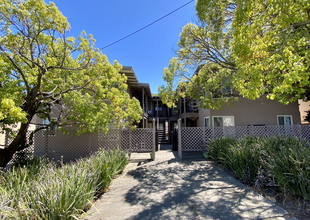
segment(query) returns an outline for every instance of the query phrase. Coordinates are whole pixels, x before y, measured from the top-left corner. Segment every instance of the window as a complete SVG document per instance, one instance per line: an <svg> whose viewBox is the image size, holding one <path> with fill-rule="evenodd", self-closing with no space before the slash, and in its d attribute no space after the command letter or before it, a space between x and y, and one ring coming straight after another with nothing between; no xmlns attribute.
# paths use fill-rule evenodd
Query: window
<svg viewBox="0 0 310 220"><path fill-rule="evenodd" d="M213 116L213 126L216 127L222 127L233 126L235 125L234 120L234 116Z"/></svg>
<svg viewBox="0 0 310 220"><path fill-rule="evenodd" d="M279 128L279 132L280 134L284 134L288 135L293 133L292 129L290 125L292 125L293 124L292 117L291 115L278 115L277 117L278 125L280 125Z"/></svg>
<svg viewBox="0 0 310 220"><path fill-rule="evenodd" d="M150 102L148 102L148 114L152 114L152 103Z"/></svg>
<svg viewBox="0 0 310 220"><path fill-rule="evenodd" d="M221 92L217 91L219 92L217 94L212 97L214 98L220 98L225 97L223 98L228 98L232 95L232 91L231 86L225 86L224 89L223 87Z"/></svg>
<svg viewBox="0 0 310 220"><path fill-rule="evenodd" d="M158 111L162 111L162 103L158 103ZM155 111L157 111L157 104L155 107Z"/></svg>
<svg viewBox="0 0 310 220"><path fill-rule="evenodd" d="M291 115L278 115L277 117L278 121L278 125L291 125L293 124L292 117Z"/></svg>
<svg viewBox="0 0 310 220"><path fill-rule="evenodd" d="M210 127L210 122L209 117L205 117L204 120L204 126L206 127Z"/></svg>
<svg viewBox="0 0 310 220"><path fill-rule="evenodd" d="M213 120L214 132L213 136L216 137L234 137L235 135L235 129L234 116L213 116Z"/></svg>

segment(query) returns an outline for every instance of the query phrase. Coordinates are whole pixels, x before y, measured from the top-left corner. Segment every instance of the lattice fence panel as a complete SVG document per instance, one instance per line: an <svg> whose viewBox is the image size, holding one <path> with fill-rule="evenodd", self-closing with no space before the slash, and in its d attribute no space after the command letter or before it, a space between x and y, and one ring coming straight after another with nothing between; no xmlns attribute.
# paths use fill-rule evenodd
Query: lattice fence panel
<svg viewBox="0 0 310 220"><path fill-rule="evenodd" d="M129 148L131 152L150 152L152 151L153 143L153 129L151 128L138 128L134 131L131 131L129 140L130 142L130 148Z"/></svg>
<svg viewBox="0 0 310 220"><path fill-rule="evenodd" d="M34 155L34 145L31 145L31 146L21 151L20 152L24 153L25 159L32 159ZM16 131L15 134L11 134L7 133L4 135L6 135L5 137L7 140L7 146L3 146L6 147L10 144L11 144L14 139L14 138L17 133ZM15 153L10 161L7 165L7 167L11 166L16 159L17 157L17 153ZM29 137L31 133L31 131L28 131L26 135L26 144L29 144Z"/></svg>
<svg viewBox="0 0 310 220"><path fill-rule="evenodd" d="M93 133L85 133L78 136L74 135L75 131L73 130L69 130L69 134L64 134L63 131L55 131L43 130L36 132L33 138L33 145L30 147L24 150L24 152L29 152L29 157L37 156L42 157L44 156L55 161L63 161L64 163L77 160L77 159L89 156L91 154L96 152L100 149L110 150L112 149L121 148L124 150L134 152L151 152L153 145L153 128L139 128L134 131L130 129L111 129L106 133L99 132ZM6 136L8 146L13 140L14 136ZM27 143L29 142L30 130L27 135ZM9 165L11 164L16 156L14 156Z"/></svg>
<svg viewBox="0 0 310 220"><path fill-rule="evenodd" d="M131 129L123 129L121 135L122 135L121 138L121 148L124 150L129 151L130 149L130 141Z"/></svg>
<svg viewBox="0 0 310 220"><path fill-rule="evenodd" d="M34 154L37 156L45 156L50 159L56 161L63 161L64 163L77 160L78 159L89 156L92 153L98 151L99 148L98 143L98 133L85 133L78 136L74 135L74 131L69 131L69 134L65 134L61 131L53 131L43 130L36 133L34 139Z"/></svg>
<svg viewBox="0 0 310 220"><path fill-rule="evenodd" d="M206 146L210 140L217 138L227 137L236 138L240 138L246 136L258 136L262 137L285 136L290 136L295 137L299 139L305 139L310 146L310 125L300 125L282 126L278 126L242 126L220 127L207 127L209 128L201 127L193 127L181 128L182 151L199 151L203 149L202 147L205 141Z"/></svg>
<svg viewBox="0 0 310 220"><path fill-rule="evenodd" d="M309 147L310 145L310 125L301 125L300 128L299 133L302 139L306 140L308 144Z"/></svg>
<svg viewBox="0 0 310 220"><path fill-rule="evenodd" d="M107 133L99 132L98 135L98 141L99 147L104 149L106 150L110 150L120 148L122 148L122 133L121 129L110 129Z"/></svg>
<svg viewBox="0 0 310 220"><path fill-rule="evenodd" d="M184 128L181 128L181 136L182 150L185 151L202 151L203 149L203 129L205 128L197 127L188 127Z"/></svg>

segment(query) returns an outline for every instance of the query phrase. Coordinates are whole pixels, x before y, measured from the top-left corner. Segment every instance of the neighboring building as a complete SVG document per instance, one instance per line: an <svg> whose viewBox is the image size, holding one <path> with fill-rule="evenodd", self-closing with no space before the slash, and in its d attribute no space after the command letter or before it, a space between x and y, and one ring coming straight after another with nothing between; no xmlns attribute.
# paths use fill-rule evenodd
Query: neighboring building
<svg viewBox="0 0 310 220"><path fill-rule="evenodd" d="M156 129L158 130L159 139L159 143L170 143L171 139L171 133L173 129L177 127L177 122L179 114L177 106L176 108L168 108L167 105L163 104L160 98L156 96L154 96L148 100L148 105L147 109L148 113L148 127L151 127L152 125L153 120L155 120Z"/></svg>
<svg viewBox="0 0 310 220"><path fill-rule="evenodd" d="M179 101L178 106L180 114L179 118L182 118L182 127L213 127L236 126L261 125L286 125L301 124L301 115L298 102L292 102L286 105L282 104L275 100L266 99L266 96L262 96L256 100L252 100L241 97L240 96L238 101L232 101L228 107L225 102L223 103L220 110L198 108L195 100L184 98ZM225 97L229 97L234 94L235 95L239 94L228 85L221 91L221 95ZM198 73L202 66L199 66L196 70L194 74L198 74Z"/></svg>
<svg viewBox="0 0 310 220"><path fill-rule="evenodd" d="M176 108L171 109L162 103L160 97L153 97L150 88L149 84L145 83L139 83L139 82L132 67L128 66L124 66L120 72L126 75L128 79L127 81L128 87L128 92L130 96L138 99L141 105L143 112L143 118L138 125L139 128L152 128L153 124L153 120L155 120L155 126L158 131L160 136L159 141L161 143L170 143L170 137L171 129L176 127L177 123L178 115L178 109Z"/></svg>
<svg viewBox="0 0 310 220"><path fill-rule="evenodd" d="M149 84L145 83L139 83L139 82L132 67L130 66L124 66L122 70L120 72L121 74L125 74L127 78L127 83L128 87L127 91L130 95L131 98L134 97L139 100L141 107L143 111L142 119L138 126L138 127L143 128L149 127L148 126L148 100L152 97L152 93L151 93Z"/></svg>
<svg viewBox="0 0 310 220"><path fill-rule="evenodd" d="M213 127L236 126L259 125L284 125L301 124L302 122L299 110L298 102L294 102L284 105L276 101L267 99L266 97L262 97L256 100L251 100L240 97L238 101L232 102L230 107L223 104L221 110L206 109L198 108L197 104L194 100L186 98L180 99L175 108L168 108L167 105L163 104L160 97L152 96L149 84L139 82L133 69L131 66L124 66L120 73L126 75L128 87L127 91L131 97L138 99L143 110L142 120L137 124L138 128L152 128L154 120L159 136L159 142L164 143L170 143L172 131L176 128L178 119L181 119L181 127ZM38 124L50 123L39 118L35 117L34 121ZM0 134L0 145L5 145L5 139ZM57 109L52 113L51 118L57 117ZM310 106L303 104L304 109ZM56 131L57 127L51 129Z"/></svg>

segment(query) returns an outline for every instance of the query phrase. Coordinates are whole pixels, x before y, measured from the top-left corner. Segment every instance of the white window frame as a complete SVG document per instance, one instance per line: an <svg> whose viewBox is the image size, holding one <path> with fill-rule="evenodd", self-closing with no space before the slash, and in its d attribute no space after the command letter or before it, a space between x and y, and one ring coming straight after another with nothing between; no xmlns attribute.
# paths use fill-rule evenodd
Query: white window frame
<svg viewBox="0 0 310 220"><path fill-rule="evenodd" d="M153 110L153 103L152 102L148 102L148 114L152 114L153 113L152 108ZM151 108L149 108L149 104L151 104Z"/></svg>
<svg viewBox="0 0 310 220"><path fill-rule="evenodd" d="M291 125L293 125L293 119L292 115L277 115L277 124L279 127L279 117L283 117L284 118L284 122L285 124L285 119L286 117L290 117L291 121ZM287 126L286 123L285 126Z"/></svg>
<svg viewBox="0 0 310 220"><path fill-rule="evenodd" d="M212 127L216 127L214 125L214 118L217 118L222 117L223 119L224 122L224 117L232 117L233 119L233 125L231 126L235 126L235 120L234 116L212 116ZM228 126L222 126L225 127L230 127Z"/></svg>
<svg viewBox="0 0 310 220"><path fill-rule="evenodd" d="M208 116L209 117L204 117L204 127L210 127L210 117ZM208 119L208 125L206 125L206 119Z"/></svg>
<svg viewBox="0 0 310 220"><path fill-rule="evenodd" d="M235 137L235 120L234 116L212 116L212 122L213 128L222 128L223 132L223 137ZM214 118L219 118L219 117L223 118L223 123L224 121L224 117L232 117L233 119L233 125L228 126L224 126L224 123L222 127L215 127L214 124Z"/></svg>
<svg viewBox="0 0 310 220"><path fill-rule="evenodd" d="M279 133L280 135L283 134L289 135L293 133L292 127L291 127L293 124L293 119L292 115L277 115L277 122L279 130ZM291 125L285 125L287 124L281 125L279 125L279 117L284 117L284 123L286 122L285 119L286 117L290 117L291 121ZM284 127L281 127L282 126Z"/></svg>

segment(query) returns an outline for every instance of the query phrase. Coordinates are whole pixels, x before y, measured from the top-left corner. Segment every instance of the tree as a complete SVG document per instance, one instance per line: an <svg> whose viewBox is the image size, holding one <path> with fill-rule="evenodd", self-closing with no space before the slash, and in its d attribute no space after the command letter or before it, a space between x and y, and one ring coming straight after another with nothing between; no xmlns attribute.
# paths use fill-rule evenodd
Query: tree
<svg viewBox="0 0 310 220"><path fill-rule="evenodd" d="M181 69L170 70L164 69L164 78L167 82L167 86L162 86L160 94L168 98L172 89L171 84L175 87L181 82L191 82L193 74L186 77L184 69L196 68L202 65L217 66L217 78L229 83L240 96L251 99L255 99L265 94L269 99L275 99L285 104L292 101L309 96L310 89L309 80L310 55L309 51L310 37L310 2L301 0L293 1L289 0L277 1L255 0L243 1L219 0L197 0L196 8L199 25L189 24L183 28L179 43L178 57L170 62L178 62ZM213 90L221 92L227 84L219 81L218 85L211 79L215 73L209 70L209 74L205 75L205 80L203 84L195 84L196 89L201 88L207 93ZM207 95L202 98L209 108L218 108L212 102L212 96ZM205 68L201 68L195 75L205 74ZM174 96L168 99L173 103ZM188 95L197 95L188 91Z"/></svg>
<svg viewBox="0 0 310 220"><path fill-rule="evenodd" d="M29 147L32 143L33 134L38 131L56 125L61 129L73 124L77 126L77 134L102 130L106 131L109 123L113 122L121 126L128 126L141 119L142 111L138 100L130 97L127 92L126 76L118 73L122 67L115 61L113 65L109 64L107 57L94 47L94 40L91 35L87 36L84 32L79 36L77 41L72 37L67 36L70 27L67 20L53 3L47 4L42 0L0 0L0 121L3 131L11 131L11 125L20 123L20 127L11 144L6 149L0 149L0 167L4 167L10 160L14 153ZM27 143L27 132L32 119L35 115L48 120L50 124L38 126L30 135L29 143ZM51 119L50 115L53 110L58 109L57 119Z"/></svg>
<svg viewBox="0 0 310 220"><path fill-rule="evenodd" d="M236 81L238 89L243 96L258 96L267 92L269 98L278 100L283 103L287 103L305 97L310 91L309 79L310 75L310 55L309 51L310 45L310 2L301 0L263 1L251 1L239 2L235 12L235 16L233 25L234 31L234 37L232 47L236 64L238 68L237 76L240 78Z"/></svg>
<svg viewBox="0 0 310 220"><path fill-rule="evenodd" d="M233 59L231 48L232 35L231 22L232 10L235 6L227 1L212 1L209 5L212 9L212 12L206 13L198 11L197 16L198 19L196 23L190 23L184 26L180 35L180 39L178 43L178 48L177 57L172 58L169 64L169 67L164 69L163 79L168 85L159 87L159 93L164 103L171 107L181 97L188 97L197 100L200 107L209 108L219 108L222 102L231 100L236 98L226 99L222 94L227 86L232 86L232 76L236 69L235 63ZM196 8L201 8L204 2L196 1ZM213 99L215 96L222 99ZM227 2L227 5L222 3Z"/></svg>

